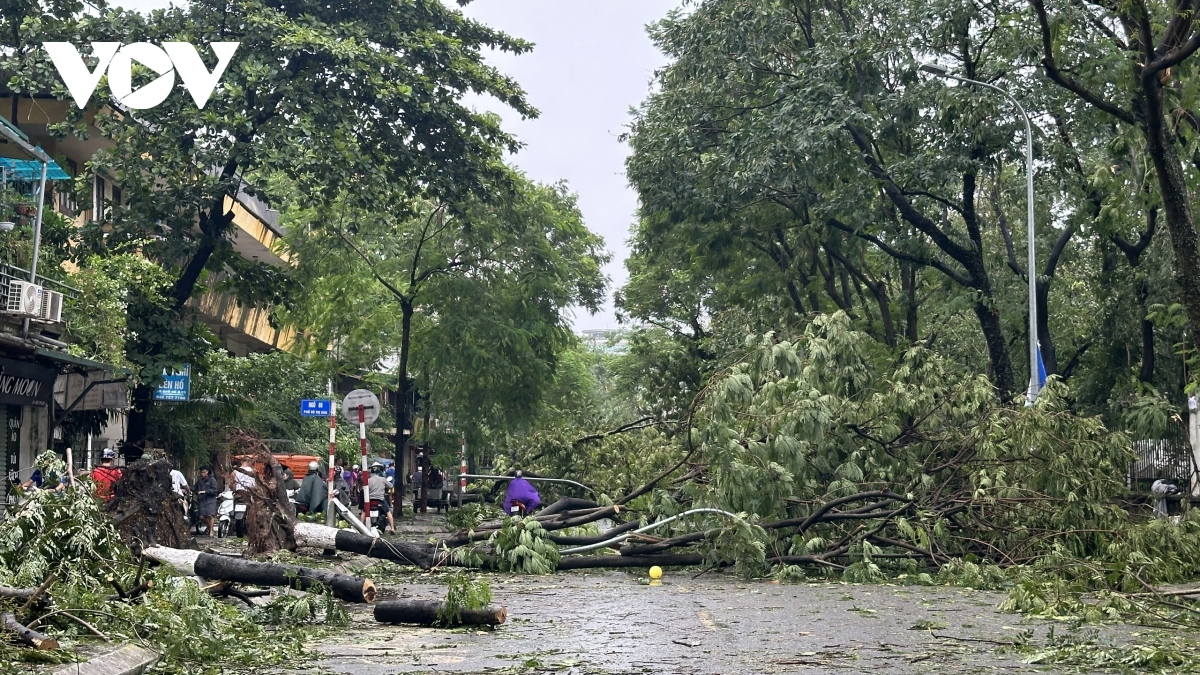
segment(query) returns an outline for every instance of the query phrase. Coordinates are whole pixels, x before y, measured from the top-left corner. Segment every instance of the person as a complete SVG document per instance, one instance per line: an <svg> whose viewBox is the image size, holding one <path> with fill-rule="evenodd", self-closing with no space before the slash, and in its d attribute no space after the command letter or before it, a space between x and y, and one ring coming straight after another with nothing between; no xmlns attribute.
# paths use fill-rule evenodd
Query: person
<svg viewBox="0 0 1200 675"><path fill-rule="evenodd" d="M216 532L215 526L216 502L219 491L216 480L207 467L200 468L199 477L195 486L195 492L197 499L198 516L206 522L208 536L215 536Z"/></svg>
<svg viewBox="0 0 1200 675"><path fill-rule="evenodd" d="M284 486L288 493L292 494L301 489L301 483L295 479L294 475L291 469L285 466L283 471L284 477Z"/></svg>
<svg viewBox="0 0 1200 675"><path fill-rule="evenodd" d="M317 461L311 461L308 465L308 471L295 497L297 511L303 513L323 513L327 506L328 492L328 485L320 473Z"/></svg>
<svg viewBox="0 0 1200 675"><path fill-rule="evenodd" d="M387 517L389 531L395 532L394 520L387 495L388 485L386 479L383 475L383 467L381 463L375 461L370 468L370 475L367 487L369 494L366 501L369 507L369 501L373 500L380 501ZM370 517L368 512L364 517Z"/></svg>
<svg viewBox="0 0 1200 675"><path fill-rule="evenodd" d="M441 496L444 508L447 513L456 493L458 486L458 481L448 474L443 473L442 489Z"/></svg>
<svg viewBox="0 0 1200 675"><path fill-rule="evenodd" d="M430 499L434 500L435 512L440 512L442 507L441 493L443 485L443 476L441 472L436 466L430 469L429 477L428 494Z"/></svg>
<svg viewBox="0 0 1200 675"><path fill-rule="evenodd" d="M29 489L34 486L38 489L42 489L44 481L43 476L40 468L35 468L28 479L20 485L24 489Z"/></svg>
<svg viewBox="0 0 1200 675"><path fill-rule="evenodd" d="M187 519L189 505L187 500L187 496L190 491L190 488L184 475L178 468L172 468L169 475L172 483L172 491L178 495L183 506L184 515Z"/></svg>
<svg viewBox="0 0 1200 675"><path fill-rule="evenodd" d="M238 517L238 505L247 505L247 510L251 493L248 491L258 485L257 473L254 468L254 462L252 456L246 456L241 459L241 465L232 472L231 481L233 485L235 512L234 516L235 524L235 533L237 537L245 537L246 520L245 516Z"/></svg>
<svg viewBox="0 0 1200 675"><path fill-rule="evenodd" d="M1151 492L1155 501L1153 509L1154 517L1160 519L1164 519L1168 517L1167 499L1166 498L1168 494L1178 493L1179 489L1165 478L1160 478L1151 485Z"/></svg>
<svg viewBox="0 0 1200 675"><path fill-rule="evenodd" d="M342 466L336 468L334 475L334 498L346 506L350 506L350 487L345 478L345 473Z"/></svg>
<svg viewBox="0 0 1200 675"><path fill-rule="evenodd" d="M91 477L96 486L96 493L102 500L107 501L113 497L113 486L122 476L122 471L114 466L116 453L113 448L104 448L101 453L101 463L91 471Z"/></svg>
<svg viewBox="0 0 1200 675"><path fill-rule="evenodd" d="M525 515L531 513L540 505L540 495L533 485L523 477L523 472L518 469L514 478L510 481L507 489L503 506L505 514L514 515ZM519 510L518 514L512 513L515 505Z"/></svg>
<svg viewBox="0 0 1200 675"><path fill-rule="evenodd" d="M395 476L396 472L395 467L395 462L389 464L384 473L385 477L389 483L390 486L395 487Z"/></svg>
<svg viewBox="0 0 1200 675"><path fill-rule="evenodd" d="M361 472L358 464L354 464L346 480L350 488L350 495L352 502L356 505L363 504L361 478Z"/></svg>

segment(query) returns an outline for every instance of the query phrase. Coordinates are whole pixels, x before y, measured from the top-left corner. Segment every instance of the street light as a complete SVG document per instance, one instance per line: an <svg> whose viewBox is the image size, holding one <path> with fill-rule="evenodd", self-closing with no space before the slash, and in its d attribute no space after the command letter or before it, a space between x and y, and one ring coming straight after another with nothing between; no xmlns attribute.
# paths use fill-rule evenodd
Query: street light
<svg viewBox="0 0 1200 675"><path fill-rule="evenodd" d="M924 64L919 67L920 71L944 78L981 86L998 92L1005 96L1019 111L1024 121L1026 138L1027 208L1028 273L1029 315L1029 346L1030 380L1027 396L1027 404L1032 404L1039 392L1040 388L1038 361L1036 278L1035 250L1033 160L1033 140L1030 119L1021 104L1005 89L992 84L955 75L938 66Z"/></svg>

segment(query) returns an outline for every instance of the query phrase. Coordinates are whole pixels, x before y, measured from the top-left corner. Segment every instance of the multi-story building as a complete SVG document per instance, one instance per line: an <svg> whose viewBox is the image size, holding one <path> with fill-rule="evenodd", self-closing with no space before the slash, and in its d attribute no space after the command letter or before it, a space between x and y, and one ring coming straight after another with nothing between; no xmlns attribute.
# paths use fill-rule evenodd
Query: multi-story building
<svg viewBox="0 0 1200 675"><path fill-rule="evenodd" d="M0 423L5 431L6 468L9 475L25 478L38 451L55 445L54 438L63 410L75 403L73 410L103 409L118 410L128 407L128 395L120 369L71 356L61 338L71 318L69 312L53 321L30 318L12 312L0 313L0 393ZM95 153L110 143L96 128L90 128L86 138L70 135L56 140L47 127L65 118L71 103L46 95L15 95L0 87L0 121L11 133L0 144L0 184L34 198L40 178L41 163L31 150L44 152L54 179L77 181ZM291 329L271 327L266 310L240 304L231 296L215 291L220 275L212 275L208 292L196 294L188 308L219 338L219 346L236 355L289 348L295 336ZM287 264L275 247L282 235L277 212L244 191L225 203L234 213L233 247L245 258L276 265ZM90 175L91 199L79 199L76 192L65 187L49 190L45 205L81 225L102 215L101 210L123 201L122 189L109 175ZM0 252L0 297L8 298L15 288L24 288L31 281L29 271L11 262L11 250ZM105 431L96 441L95 449L121 441L124 434L124 415L118 412L112 415ZM18 376L24 391L35 396L4 394L5 372ZM75 290L42 274L36 280L41 286L70 296ZM80 447L75 454L81 464L88 461Z"/></svg>

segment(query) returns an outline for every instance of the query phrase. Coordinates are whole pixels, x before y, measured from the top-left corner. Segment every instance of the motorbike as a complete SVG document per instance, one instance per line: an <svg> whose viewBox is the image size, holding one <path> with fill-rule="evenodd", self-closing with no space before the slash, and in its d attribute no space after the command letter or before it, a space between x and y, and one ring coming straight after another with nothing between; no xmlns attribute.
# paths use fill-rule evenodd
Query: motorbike
<svg viewBox="0 0 1200 675"><path fill-rule="evenodd" d="M223 538L229 536L231 529L237 537L244 536L245 520L247 505L235 499L233 491L226 490L218 495L217 520L217 538Z"/></svg>
<svg viewBox="0 0 1200 675"><path fill-rule="evenodd" d="M384 501L371 499L369 503L368 508L368 524L375 528L379 528L386 524L386 517L384 509Z"/></svg>

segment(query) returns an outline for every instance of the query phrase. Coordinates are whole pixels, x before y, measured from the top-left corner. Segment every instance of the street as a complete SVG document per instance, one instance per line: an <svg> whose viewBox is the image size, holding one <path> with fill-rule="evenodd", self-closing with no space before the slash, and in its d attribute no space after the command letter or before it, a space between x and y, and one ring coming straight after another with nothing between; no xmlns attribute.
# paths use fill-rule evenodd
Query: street
<svg viewBox="0 0 1200 675"><path fill-rule="evenodd" d="M1047 672L1047 667L1023 663L1043 644L1050 624L996 611L1004 595L959 588L823 583L789 585L765 581L745 582L718 574L669 573L658 587L648 585L642 573L603 572L538 578L493 577L494 604L507 606L509 620L493 632L375 625L367 620L367 607L355 610L353 627L321 642L316 648L325 657L299 671L364 675L435 672L474 673L662 673L669 674L827 672L930 673ZM444 594L444 586L417 582L403 586L403 597L434 599ZM1105 630L1108 637L1126 633L1122 629Z"/></svg>

